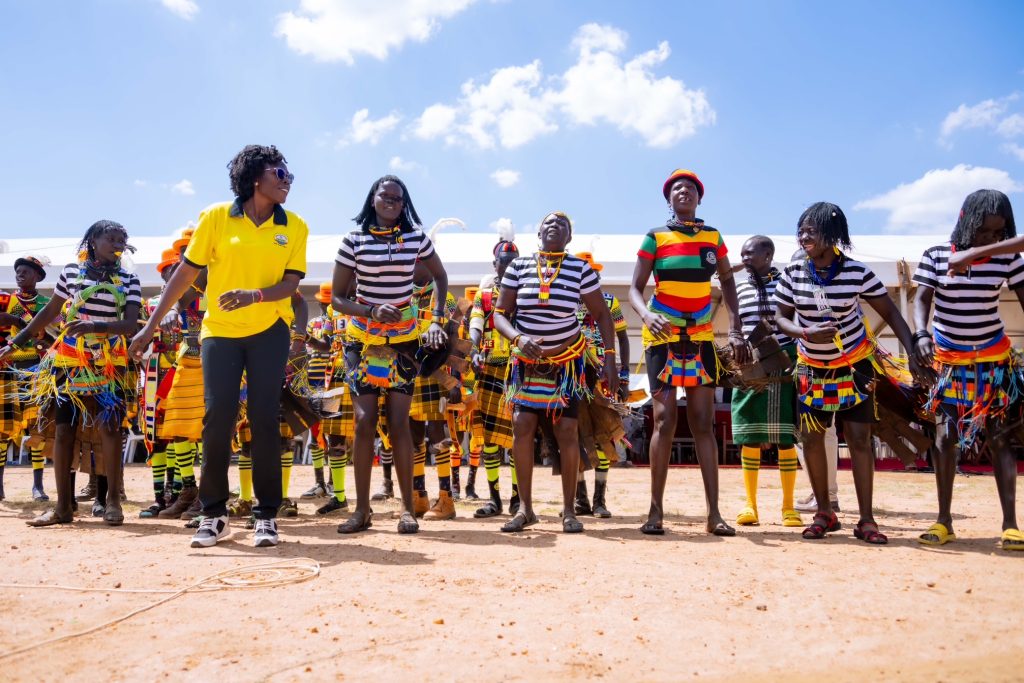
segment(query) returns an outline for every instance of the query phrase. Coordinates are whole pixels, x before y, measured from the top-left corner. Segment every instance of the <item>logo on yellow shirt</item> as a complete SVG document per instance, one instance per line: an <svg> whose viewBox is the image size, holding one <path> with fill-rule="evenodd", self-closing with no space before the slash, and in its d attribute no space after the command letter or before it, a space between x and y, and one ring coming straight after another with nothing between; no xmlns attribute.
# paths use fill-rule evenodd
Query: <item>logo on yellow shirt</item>
<svg viewBox="0 0 1024 683"><path fill-rule="evenodd" d="M288 243L288 239L286 235L278 233L279 234L275 234L274 239L275 243L280 246L286 246Z"/></svg>

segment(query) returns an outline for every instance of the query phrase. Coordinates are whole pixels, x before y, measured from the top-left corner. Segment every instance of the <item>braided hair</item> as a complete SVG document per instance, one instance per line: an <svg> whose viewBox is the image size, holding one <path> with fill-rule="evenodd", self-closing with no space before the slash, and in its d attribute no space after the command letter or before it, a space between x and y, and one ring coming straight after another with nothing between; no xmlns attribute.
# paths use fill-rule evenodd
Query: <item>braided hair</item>
<svg viewBox="0 0 1024 683"><path fill-rule="evenodd" d="M402 211L399 217L399 222L402 232L410 232L422 222L416 211L407 187L401 179L393 175L386 175L381 177L372 184L359 214L351 220L358 224L364 233L368 233L370 229L376 222L376 212L373 205L374 196L383 183L392 182L400 186L403 193L403 200Z"/></svg>
<svg viewBox="0 0 1024 683"><path fill-rule="evenodd" d="M108 232L118 231L124 234L126 241L128 237L127 231L122 224L115 221L103 219L93 223L87 230L78 246L78 252L86 252L90 261L95 260L95 255L93 242ZM126 244L126 250L132 253L136 251L135 247Z"/></svg>
<svg viewBox="0 0 1024 683"><path fill-rule="evenodd" d="M1012 207L1007 195L1000 191L988 189L982 189L969 194L963 204L955 227L951 235L951 242L959 249L968 249L972 246L978 231L983 224L986 216L992 215L1004 218L1005 224L1003 239L1015 237L1016 233Z"/></svg>
<svg viewBox="0 0 1024 683"><path fill-rule="evenodd" d="M758 300L758 313L762 319L773 320L774 316L774 307L770 299L767 289L767 285L777 272L773 267L769 272L768 280L766 282L754 269L748 269L751 281L756 289ZM773 242L769 237L762 235L756 235L749 238L748 242L752 242L757 245L757 248L769 250L774 256L775 247Z"/></svg>
<svg viewBox="0 0 1024 683"><path fill-rule="evenodd" d="M797 224L797 230L806 223L816 228L821 234L826 246L838 246L845 250L852 247L847 219L841 208L833 203L825 202L817 202L806 209L801 215Z"/></svg>

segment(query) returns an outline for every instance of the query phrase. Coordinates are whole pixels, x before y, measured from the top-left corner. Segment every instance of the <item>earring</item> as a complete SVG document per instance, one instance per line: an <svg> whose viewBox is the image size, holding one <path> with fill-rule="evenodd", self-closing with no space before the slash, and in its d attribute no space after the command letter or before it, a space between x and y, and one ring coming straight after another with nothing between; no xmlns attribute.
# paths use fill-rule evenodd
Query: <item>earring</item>
<svg viewBox="0 0 1024 683"><path fill-rule="evenodd" d="M834 253L837 257L838 256L841 254L839 247L836 245L833 246Z"/></svg>

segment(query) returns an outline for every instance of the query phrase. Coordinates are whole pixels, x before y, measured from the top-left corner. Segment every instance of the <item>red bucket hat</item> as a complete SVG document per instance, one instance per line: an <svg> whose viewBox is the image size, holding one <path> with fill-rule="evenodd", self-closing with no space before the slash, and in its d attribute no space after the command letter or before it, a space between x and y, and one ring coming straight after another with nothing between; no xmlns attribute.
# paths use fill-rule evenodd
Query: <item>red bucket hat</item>
<svg viewBox="0 0 1024 683"><path fill-rule="evenodd" d="M672 186L678 179L685 178L689 179L695 183L697 187L699 196L702 200L705 190L703 184L695 172L685 169L675 169L663 185L663 195L667 201L669 193Z"/></svg>

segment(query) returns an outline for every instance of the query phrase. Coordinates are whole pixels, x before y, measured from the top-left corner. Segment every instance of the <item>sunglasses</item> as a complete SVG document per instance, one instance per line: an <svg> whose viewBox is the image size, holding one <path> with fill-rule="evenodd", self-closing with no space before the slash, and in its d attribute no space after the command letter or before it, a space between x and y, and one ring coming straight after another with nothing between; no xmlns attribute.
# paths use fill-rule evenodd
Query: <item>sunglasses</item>
<svg viewBox="0 0 1024 683"><path fill-rule="evenodd" d="M294 182L295 175L291 173L282 168L278 167L269 167L264 170L266 171L273 171L275 174L278 180L286 180L289 184Z"/></svg>

